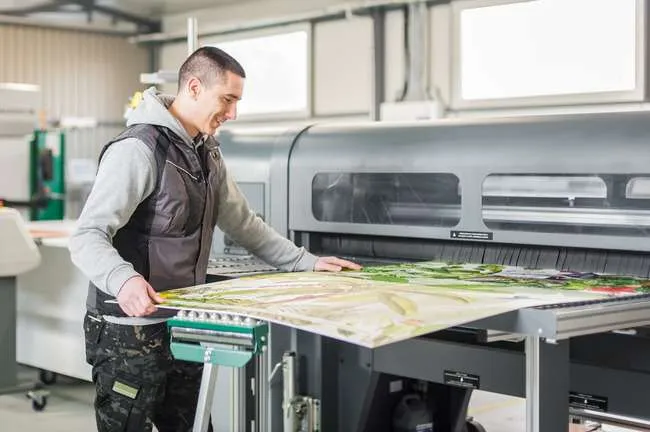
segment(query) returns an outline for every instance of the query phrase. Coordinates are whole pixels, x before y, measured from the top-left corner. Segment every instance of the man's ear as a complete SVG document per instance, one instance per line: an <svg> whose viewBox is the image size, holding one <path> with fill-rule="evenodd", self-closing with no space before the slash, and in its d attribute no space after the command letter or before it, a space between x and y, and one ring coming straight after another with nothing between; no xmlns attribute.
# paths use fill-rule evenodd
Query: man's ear
<svg viewBox="0 0 650 432"><path fill-rule="evenodd" d="M188 92L191 98L195 100L198 99L199 96L202 88L201 83L199 79L195 77L191 77L188 81L187 86Z"/></svg>

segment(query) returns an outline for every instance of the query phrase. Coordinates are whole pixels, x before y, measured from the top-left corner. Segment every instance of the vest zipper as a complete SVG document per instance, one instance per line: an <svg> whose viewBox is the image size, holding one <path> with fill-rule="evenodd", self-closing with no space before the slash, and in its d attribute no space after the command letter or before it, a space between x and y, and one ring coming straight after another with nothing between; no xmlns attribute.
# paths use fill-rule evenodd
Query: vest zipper
<svg viewBox="0 0 650 432"><path fill-rule="evenodd" d="M166 160L166 163L168 163L172 165L178 169L182 171L192 178L195 182L199 182L200 179L192 174L188 171L185 169L174 163L169 160Z"/></svg>
<svg viewBox="0 0 650 432"><path fill-rule="evenodd" d="M199 163L199 167L201 168L202 175L202 179L206 188L205 200L205 204L201 221L199 243L199 253L197 257L197 262L194 268L194 279L197 284L205 284L205 275L201 280L197 280L197 266L200 261L203 254L204 242L206 218L206 213L208 212L209 196L211 192L209 177L210 171L207 167L207 174L206 171L203 167L206 162L205 160L201 161L201 156L195 146L193 146L193 153L196 157ZM207 253L209 258L211 247L210 245ZM198 183L199 179L196 180Z"/></svg>

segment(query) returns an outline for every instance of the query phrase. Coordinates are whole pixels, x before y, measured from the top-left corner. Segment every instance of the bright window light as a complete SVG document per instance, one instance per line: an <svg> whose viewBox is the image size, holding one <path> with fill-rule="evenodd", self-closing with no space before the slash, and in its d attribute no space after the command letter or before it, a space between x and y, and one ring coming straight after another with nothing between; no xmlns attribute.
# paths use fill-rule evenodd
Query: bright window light
<svg viewBox="0 0 650 432"><path fill-rule="evenodd" d="M306 30L295 32L209 44L224 50L238 60L246 70L246 77L243 97L238 106L238 113L243 115L248 114L270 114L296 112L305 112L308 107L308 39Z"/></svg>
<svg viewBox="0 0 650 432"><path fill-rule="evenodd" d="M479 100L608 92L631 91L636 89L636 35L637 29L636 0L532 0L527 2L463 9L460 16L460 91L463 100Z"/></svg>

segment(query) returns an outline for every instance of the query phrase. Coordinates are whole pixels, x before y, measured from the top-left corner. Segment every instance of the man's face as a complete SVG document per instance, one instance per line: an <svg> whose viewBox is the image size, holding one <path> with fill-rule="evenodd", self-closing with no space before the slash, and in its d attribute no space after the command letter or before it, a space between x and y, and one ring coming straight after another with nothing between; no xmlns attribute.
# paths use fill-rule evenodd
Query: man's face
<svg viewBox="0 0 650 432"><path fill-rule="evenodd" d="M237 104L242 96L244 79L227 70L224 79L217 79L211 87L201 86L196 99L196 114L194 119L195 125L201 134L214 135L219 127L228 120L234 120L237 115Z"/></svg>

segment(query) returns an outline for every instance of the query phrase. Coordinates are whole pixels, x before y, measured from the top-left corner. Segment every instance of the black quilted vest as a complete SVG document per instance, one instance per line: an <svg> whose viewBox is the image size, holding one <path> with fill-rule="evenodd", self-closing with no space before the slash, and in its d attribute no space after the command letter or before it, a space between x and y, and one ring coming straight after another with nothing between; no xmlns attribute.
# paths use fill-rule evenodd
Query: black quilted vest
<svg viewBox="0 0 650 432"><path fill-rule="evenodd" d="M217 212L218 171L221 155L216 141L212 136L196 149L186 143L172 131L165 127L140 124L128 128L104 147L99 157L100 161L107 148L115 142L128 138L136 138L146 144L155 156L157 175L155 189L145 200L140 203L125 226L118 230L112 240L113 245L124 260L132 264L135 270L145 278L157 292L205 283L206 273ZM113 298L90 283L87 305L89 311L100 315L126 316L118 304L105 302ZM172 312L159 309L152 317L172 316Z"/></svg>

